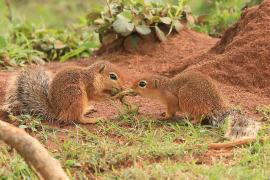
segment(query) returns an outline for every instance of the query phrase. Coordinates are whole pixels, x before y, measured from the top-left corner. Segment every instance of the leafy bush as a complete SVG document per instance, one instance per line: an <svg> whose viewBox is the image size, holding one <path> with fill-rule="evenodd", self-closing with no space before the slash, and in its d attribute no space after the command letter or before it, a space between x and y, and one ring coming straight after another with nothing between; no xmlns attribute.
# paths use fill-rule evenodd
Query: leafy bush
<svg viewBox="0 0 270 180"><path fill-rule="evenodd" d="M103 37L111 33L116 33L121 37L125 37L135 32L141 35L148 35L154 30L158 38L163 42L166 38L165 33L160 29L160 25L169 27L169 31L167 35L169 35L173 29L179 32L183 26L180 21L185 8L186 0L178 0L176 4L171 4L154 1L134 0L110 0L112 1L107 1L107 5L104 9L92 12L88 14L88 24L97 32Z"/></svg>
<svg viewBox="0 0 270 180"><path fill-rule="evenodd" d="M19 11L8 12L10 8L4 8L4 3L0 1L0 15L3 20L0 21L1 26L6 27L5 31L0 28L0 67L15 66L20 66L32 62L44 64L44 61L55 60L59 60L64 61L73 57L87 57L91 55L92 51L98 48L101 42L107 44L119 39L132 35L144 36L154 32L161 41L166 40L167 36L174 30L179 32L183 27L182 23L188 21L194 29L215 36L220 36L222 32L235 22L240 17L241 9L248 2L251 6L258 3L262 0L233 0L229 1L223 0L166 0L162 1L146 0L107 0L103 6L93 6L91 12L85 17L78 19L78 25L72 25L67 28L63 26L55 27L56 21L54 20L51 25L49 20L47 24L42 26L35 24L31 24L18 18ZM61 11L66 14L71 1L59 3L55 6L64 7ZM190 5L193 13L198 16L198 23L194 24L188 7ZM83 1L75 3L77 8L83 6ZM54 4L57 0L49 0L45 2ZM64 19L59 18L59 21L66 21L66 15ZM50 14L47 19L51 19L54 15ZM17 4L16 0L10 2ZM34 7L40 7L36 3ZM47 3L46 8L51 7ZM43 14L49 13L44 10ZM9 17L13 14L13 18Z"/></svg>

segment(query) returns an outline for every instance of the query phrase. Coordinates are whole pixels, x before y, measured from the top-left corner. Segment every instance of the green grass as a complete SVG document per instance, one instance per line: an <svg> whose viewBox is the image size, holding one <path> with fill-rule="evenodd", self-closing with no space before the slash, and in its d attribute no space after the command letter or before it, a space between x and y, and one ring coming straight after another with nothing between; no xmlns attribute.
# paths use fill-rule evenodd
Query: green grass
<svg viewBox="0 0 270 180"><path fill-rule="evenodd" d="M180 119L173 121L162 121L140 118L135 115L131 115L125 114L114 120L109 121L87 126L76 125L60 129L42 124L40 119L32 119L32 124L28 116L24 116L13 119L19 125L40 140L49 150L54 157L60 160L67 174L74 179L100 178L101 179L174 179L187 177L193 179L220 179L221 177L225 179L264 179L270 176L270 145L268 140L262 144L257 142L246 147L234 149L228 158L214 155L223 151L211 153L213 155L207 155L207 146L196 146L208 143L222 141L223 137L223 132L222 128L210 128L202 126L194 126ZM0 158L0 175L1 179L15 179L28 178L32 179L36 177L16 152L11 150L6 145L1 145ZM270 131L270 127L266 125L261 136Z"/></svg>

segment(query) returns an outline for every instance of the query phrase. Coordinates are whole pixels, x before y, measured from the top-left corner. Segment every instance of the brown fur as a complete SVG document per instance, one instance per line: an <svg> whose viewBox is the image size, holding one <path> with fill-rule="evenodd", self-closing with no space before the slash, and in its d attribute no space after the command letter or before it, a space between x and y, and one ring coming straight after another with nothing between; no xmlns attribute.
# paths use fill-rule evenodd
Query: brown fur
<svg viewBox="0 0 270 180"><path fill-rule="evenodd" d="M118 68L109 62L99 61L90 66L85 68L77 67L71 67L63 70L57 73L52 80L49 80L48 75L39 68L31 69L27 69L20 73L10 88L11 90L6 97L5 108L8 112L15 113L22 112L31 114L44 116L52 121L64 122L69 123L75 121L83 123L90 123L95 121L89 117L88 119L83 115L86 112L89 100L102 100L112 97L112 90L121 90L124 83L122 74ZM110 79L110 73L114 73L119 78L116 80ZM31 104L36 104L36 106L32 106ZM22 105L20 107L16 104Z"/></svg>
<svg viewBox="0 0 270 180"><path fill-rule="evenodd" d="M209 77L197 72L184 72L170 79L166 77L162 76L153 75L141 77L133 82L132 88L136 93L144 97L152 98L160 100L164 104L166 105L167 109L165 118L170 118L174 116L177 111L182 113L193 119L193 123L200 123L202 119L207 119L211 125L218 125L223 123L225 118L229 115L232 117L229 124L229 128L226 134L226 137L231 139L248 138L256 136L260 126L259 123L252 121L241 115L241 116L230 110L224 98L214 83ZM146 87L140 87L139 83L143 81L147 83Z"/></svg>
<svg viewBox="0 0 270 180"><path fill-rule="evenodd" d="M155 76L157 75L142 77L135 81L132 87L135 91L137 93L143 96L158 99L162 102L167 106L167 112L166 117L169 118L173 116L178 111L186 114L194 118L199 118L206 115L211 114L215 111L223 109L226 107L226 103L215 85L211 79L199 73L189 72L180 74L170 79L162 76ZM139 88L138 83L142 80L148 81L146 88Z"/></svg>

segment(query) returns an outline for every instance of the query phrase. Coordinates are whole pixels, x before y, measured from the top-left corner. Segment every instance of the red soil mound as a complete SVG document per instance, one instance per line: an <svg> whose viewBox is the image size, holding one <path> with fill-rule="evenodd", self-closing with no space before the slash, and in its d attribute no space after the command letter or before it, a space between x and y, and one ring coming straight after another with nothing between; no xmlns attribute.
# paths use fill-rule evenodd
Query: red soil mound
<svg viewBox="0 0 270 180"><path fill-rule="evenodd" d="M237 86L251 93L258 93L258 95L270 97L270 29L270 1L266 0L260 6L249 9L243 12L241 19L232 27L227 30L220 41L208 52L204 54L186 59L171 71L169 71L173 74L186 70L197 70L207 74L217 81L228 85Z"/></svg>
<svg viewBox="0 0 270 180"><path fill-rule="evenodd" d="M199 33L185 29L179 34L169 37L169 39L163 43L154 44L153 42L149 41L140 48L148 49L146 54L132 54L122 51L104 55L100 58L104 59L109 60L120 65L127 67L135 72L143 73L147 72L154 73L161 73L169 75L168 72L173 69L177 65L182 62L182 60L188 57L197 55L203 53L207 51L216 43L218 39L212 38L204 34ZM153 49L150 52L149 49Z"/></svg>

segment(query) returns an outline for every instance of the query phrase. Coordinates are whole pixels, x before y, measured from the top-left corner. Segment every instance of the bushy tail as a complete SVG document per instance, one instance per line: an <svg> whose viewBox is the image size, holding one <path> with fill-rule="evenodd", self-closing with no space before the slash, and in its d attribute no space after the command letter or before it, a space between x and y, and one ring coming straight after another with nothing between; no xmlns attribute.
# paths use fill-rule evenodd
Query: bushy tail
<svg viewBox="0 0 270 180"><path fill-rule="evenodd" d="M225 137L231 140L243 139L248 138L255 138L261 126L261 123L256 121L253 119L239 113L233 112L235 113L230 114L230 115L228 118L228 128L225 134Z"/></svg>
<svg viewBox="0 0 270 180"><path fill-rule="evenodd" d="M35 69L27 69L23 70L11 81L7 90L7 94L5 100L4 105L2 109L7 112L15 114L26 113L37 116L41 116L47 118L53 118L51 113L49 101L48 96L49 83L50 79L48 74L42 69L38 67L33 68Z"/></svg>
<svg viewBox="0 0 270 180"><path fill-rule="evenodd" d="M230 109L228 109L224 111L217 111L206 117L206 124L210 124L213 126L220 126L227 125L226 127L225 138L232 140L242 139L247 138L252 138L256 137L261 125L261 123L256 121L255 120L244 115L238 110L228 108Z"/></svg>

